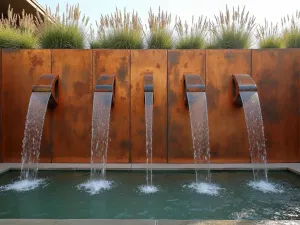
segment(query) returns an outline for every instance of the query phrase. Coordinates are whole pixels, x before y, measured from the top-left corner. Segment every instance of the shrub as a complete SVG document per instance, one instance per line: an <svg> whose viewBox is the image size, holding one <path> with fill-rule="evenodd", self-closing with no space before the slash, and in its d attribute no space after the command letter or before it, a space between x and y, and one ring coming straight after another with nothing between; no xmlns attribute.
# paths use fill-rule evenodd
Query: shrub
<svg viewBox="0 0 300 225"><path fill-rule="evenodd" d="M101 15L99 24L96 21L97 29L97 33L95 38L93 29L91 29L91 37L90 46L92 49L96 48L119 49L139 49L143 48L143 32L142 25L140 21L140 18L137 13L133 11L132 14L126 12L125 7L124 10L123 15L120 10L116 9L115 13L111 15Z"/></svg>
<svg viewBox="0 0 300 225"><path fill-rule="evenodd" d="M197 23L194 23L194 16L192 19L192 23L190 28L189 30L189 26L185 20L184 26L182 23L180 19L176 22L175 28L178 36L178 40L176 44L176 48L179 49L200 49L204 48L206 44L205 37L207 32L208 24L208 23L205 17L204 21L202 15L200 18L199 16Z"/></svg>
<svg viewBox="0 0 300 225"><path fill-rule="evenodd" d="M148 18L149 34L147 38L147 44L149 49L171 49L172 47L172 30L170 29L171 19L171 15L166 12L158 10L158 15L155 15L150 8L149 12L148 13L149 17Z"/></svg>
<svg viewBox="0 0 300 225"><path fill-rule="evenodd" d="M77 49L84 48L86 35L85 28L88 24L89 18L85 16L81 17L81 13L78 5L72 6L67 5L66 6L66 10L61 17L58 4L57 6L55 14L52 14L50 9L47 6L46 10L46 14L43 21L38 14L38 31L39 43L41 48L54 49Z"/></svg>
<svg viewBox="0 0 300 225"><path fill-rule="evenodd" d="M235 10L234 6L231 14L226 4L226 14L220 12L218 16L215 16L215 21L210 23L211 38L210 42L209 47L213 48L228 49L239 49L250 48L252 43L252 34L255 27L255 17L248 14L250 13L245 11L245 7L244 6L241 12L239 6L237 10Z"/></svg>
<svg viewBox="0 0 300 225"><path fill-rule="evenodd" d="M35 47L37 42L36 37L35 39L34 34L36 27L34 21L33 15L25 14L24 9L21 15L13 13L13 9L9 5L8 12L8 18L1 17L0 22L0 48L14 48L31 49Z"/></svg>
<svg viewBox="0 0 300 225"><path fill-rule="evenodd" d="M256 36L259 42L259 47L263 49L264 48L281 48L282 46L282 39L279 33L278 28L278 24L274 25L271 23L269 24L266 19L265 22L264 26L260 25L258 26Z"/></svg>
<svg viewBox="0 0 300 225"><path fill-rule="evenodd" d="M283 17L282 20L281 19L283 30L283 38L284 46L287 48L300 48L300 26L299 22L300 16L300 12L298 11L296 11L295 15Z"/></svg>

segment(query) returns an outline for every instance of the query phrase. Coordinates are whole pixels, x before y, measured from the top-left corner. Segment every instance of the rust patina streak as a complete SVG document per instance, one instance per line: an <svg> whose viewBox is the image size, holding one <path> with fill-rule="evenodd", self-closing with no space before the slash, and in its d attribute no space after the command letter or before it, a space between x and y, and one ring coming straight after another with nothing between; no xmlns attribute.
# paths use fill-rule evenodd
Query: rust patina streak
<svg viewBox="0 0 300 225"><path fill-rule="evenodd" d="M92 111L93 86L92 69L92 50L52 50L52 74L59 74L59 83L58 87L59 99L59 103L53 112L53 162L68 162L85 163L90 162L90 151L91 133Z"/></svg>

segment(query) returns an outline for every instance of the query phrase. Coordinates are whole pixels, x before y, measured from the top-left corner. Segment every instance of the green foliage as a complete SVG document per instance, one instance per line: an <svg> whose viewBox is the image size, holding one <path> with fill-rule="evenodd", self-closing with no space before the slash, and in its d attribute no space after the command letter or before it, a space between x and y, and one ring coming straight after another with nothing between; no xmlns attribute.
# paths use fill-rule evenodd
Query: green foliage
<svg viewBox="0 0 300 225"><path fill-rule="evenodd" d="M32 15L25 14L24 9L21 15L13 13L13 9L9 5L7 14L7 18L2 17L0 20L0 48L29 49L36 47L36 42L37 42L36 38L34 34L36 28L33 17Z"/></svg>
<svg viewBox="0 0 300 225"><path fill-rule="evenodd" d="M245 6L240 12L239 6L237 10L233 9L231 14L226 4L226 14L220 12L218 16L215 16L215 21L210 23L211 38L209 47L217 48L222 49L241 49L250 48L252 43L252 33L255 26L255 17L248 14L250 13L245 11Z"/></svg>
<svg viewBox="0 0 300 225"><path fill-rule="evenodd" d="M78 5L74 6L69 6L67 3L66 10L61 17L58 4L55 14L52 14L49 8L46 9L45 19L43 20L39 16L38 25L38 31L39 43L41 48L52 49L79 49L84 48L84 44L86 35L84 28L88 25L89 18L85 16L81 17L81 13Z"/></svg>
<svg viewBox="0 0 300 225"><path fill-rule="evenodd" d="M176 48L179 49L200 49L205 48L206 44L205 38L207 31L208 23L205 17L204 21L202 16L198 19L197 23L194 23L194 16L192 19L192 23L190 29L188 24L185 20L184 26L182 23L180 19L180 17L176 23L175 28L178 36L178 40L176 44Z"/></svg>
<svg viewBox="0 0 300 225"><path fill-rule="evenodd" d="M149 17L148 18L149 34L147 38L147 44L149 49L171 49L173 41L172 36L172 32L170 28L171 20L171 15L166 12L160 10L160 7L158 10L158 14L156 15L152 12L151 7L148 13Z"/></svg>
<svg viewBox="0 0 300 225"><path fill-rule="evenodd" d="M126 12L126 7L123 13L119 10L117 8L115 13L111 15L101 15L99 24L97 22L97 37L95 37L93 29L91 29L91 36L90 47L93 48L120 49L141 49L144 47L143 42L143 31L141 23L140 18L137 13L133 11L132 14Z"/></svg>
<svg viewBox="0 0 300 225"><path fill-rule="evenodd" d="M295 15L283 17L281 21L282 22L283 32L283 38L284 46L287 48L300 48L300 23L299 25L300 19L300 12L298 11L296 11Z"/></svg>
<svg viewBox="0 0 300 225"><path fill-rule="evenodd" d="M281 48L283 44L282 42L283 42L281 37L279 33L278 26L277 24L273 25L271 22L270 25L266 19L265 22L263 26L261 25L258 26L257 30L256 37L259 43L259 47L263 49L264 48Z"/></svg>

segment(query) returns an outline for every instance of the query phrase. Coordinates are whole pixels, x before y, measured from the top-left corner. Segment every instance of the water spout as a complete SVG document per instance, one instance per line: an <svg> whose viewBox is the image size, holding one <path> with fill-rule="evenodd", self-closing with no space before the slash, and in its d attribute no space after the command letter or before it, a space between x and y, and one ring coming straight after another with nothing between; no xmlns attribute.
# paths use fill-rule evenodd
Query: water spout
<svg viewBox="0 0 300 225"><path fill-rule="evenodd" d="M107 158L108 142L109 132L110 116L111 108L114 104L115 80L115 75L101 75L98 79L95 88L94 99L93 104L92 127L91 152L91 179L94 180L99 178L104 180L106 177L106 168Z"/></svg>
<svg viewBox="0 0 300 225"><path fill-rule="evenodd" d="M153 75L151 74L148 74L144 75L144 95L145 111L146 131L146 162L147 166L146 171L146 180L147 186L152 186L152 136L153 116L153 102L154 98L153 94L154 90L153 85Z"/></svg>
<svg viewBox="0 0 300 225"><path fill-rule="evenodd" d="M194 75L188 74L184 75L185 103L189 109L191 130L192 132L192 137L194 154L194 158L196 178L196 183L200 182L200 180L209 182L211 181L210 164L210 157L209 134L208 119L207 102L205 88L205 83L200 75ZM208 168L207 171L207 175L203 179L199 178L200 174L196 165L200 163L206 163Z"/></svg>
<svg viewBox="0 0 300 225"><path fill-rule="evenodd" d="M257 91L257 87L254 81L249 75L245 74L233 74L233 102L238 108L243 106L245 115L247 129L250 154L251 162L253 166L253 172L254 180L259 180L264 179L268 182L267 170L266 166L267 160L266 146L265 142L264 129L259 99ZM262 166L264 169L260 170Z"/></svg>
<svg viewBox="0 0 300 225"><path fill-rule="evenodd" d="M44 121L46 112L48 107L53 109L58 103L58 75L48 74L40 76L35 86L33 85L26 119L23 142L22 149L22 155L21 178L23 180L32 180L36 179L38 169L38 165L40 152L40 147L43 130Z"/></svg>

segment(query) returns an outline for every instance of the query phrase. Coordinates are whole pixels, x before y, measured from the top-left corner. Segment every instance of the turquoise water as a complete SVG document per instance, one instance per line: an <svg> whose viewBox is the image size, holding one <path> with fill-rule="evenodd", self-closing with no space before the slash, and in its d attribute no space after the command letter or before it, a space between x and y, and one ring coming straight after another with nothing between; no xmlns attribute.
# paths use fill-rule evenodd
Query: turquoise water
<svg viewBox="0 0 300 225"><path fill-rule="evenodd" d="M195 190L188 187L195 179L194 172L161 172L153 174L153 182L159 189L158 193L144 194L139 191L139 186L145 184L145 172L107 172L107 178L113 182L111 190L104 190L94 195L78 189L78 185L87 181L89 177L89 172L55 172L43 171L38 173L38 177L45 179L41 186L33 190L22 192L11 190L5 190L4 186L18 179L19 172L13 171L0 175L0 218L11 218L78 219L88 218L111 219L131 218L138 219L248 219L300 219L300 177L292 173L283 171L269 171L269 181L275 184L279 192L275 193L265 193L255 189L247 184L252 180L253 173L244 171L234 172L212 172L213 181L220 187L217 195L200 194Z"/></svg>

